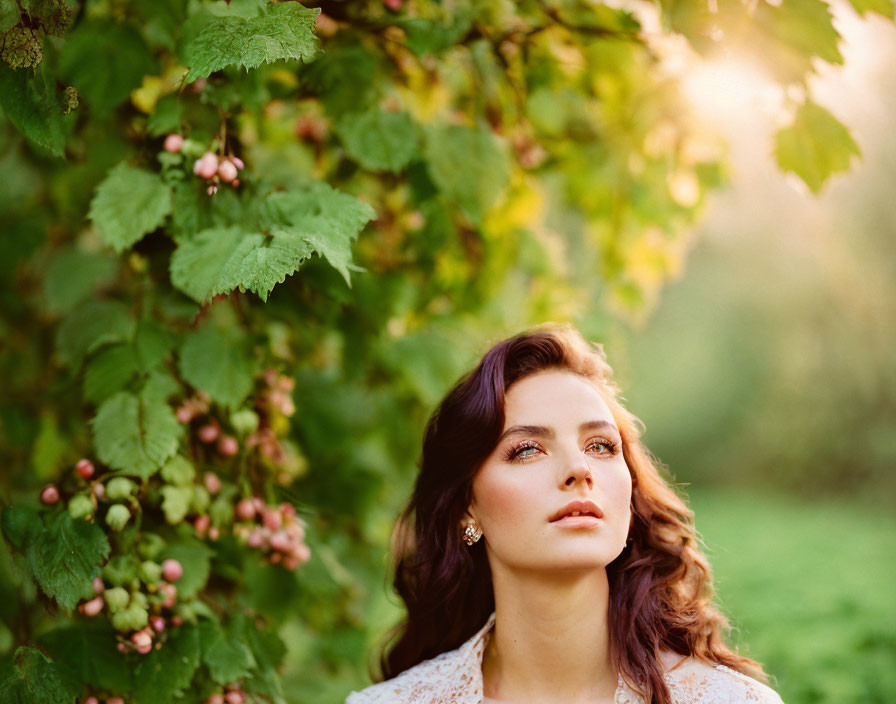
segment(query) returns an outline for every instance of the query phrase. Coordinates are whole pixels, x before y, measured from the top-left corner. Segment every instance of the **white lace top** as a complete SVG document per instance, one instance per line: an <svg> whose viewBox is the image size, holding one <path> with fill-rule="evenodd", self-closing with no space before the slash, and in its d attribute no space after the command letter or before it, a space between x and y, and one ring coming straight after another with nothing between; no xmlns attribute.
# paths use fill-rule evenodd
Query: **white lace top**
<svg viewBox="0 0 896 704"><path fill-rule="evenodd" d="M349 694L344 704L483 704L482 660L495 620L493 612L485 625L460 647L419 663L391 679ZM723 665L709 665L690 656L663 674L675 704L744 704L748 702L763 704L783 704L779 695L767 685ZM620 675L614 699L615 704L647 704L626 683Z"/></svg>

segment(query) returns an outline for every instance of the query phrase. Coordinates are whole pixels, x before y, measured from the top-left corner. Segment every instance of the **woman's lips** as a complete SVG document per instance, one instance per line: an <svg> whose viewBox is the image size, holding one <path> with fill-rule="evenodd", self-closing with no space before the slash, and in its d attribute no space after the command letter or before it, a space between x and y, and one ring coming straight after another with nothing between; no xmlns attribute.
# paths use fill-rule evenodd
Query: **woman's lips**
<svg viewBox="0 0 896 704"><path fill-rule="evenodd" d="M602 520L594 516L584 515L579 516L566 516L550 523L554 525L567 528L590 528L598 526Z"/></svg>

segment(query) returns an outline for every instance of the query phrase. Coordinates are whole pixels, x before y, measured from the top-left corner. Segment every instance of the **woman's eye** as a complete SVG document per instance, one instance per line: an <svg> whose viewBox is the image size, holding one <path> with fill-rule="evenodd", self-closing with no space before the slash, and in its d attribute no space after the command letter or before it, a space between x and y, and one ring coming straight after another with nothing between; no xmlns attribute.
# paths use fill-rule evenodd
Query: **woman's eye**
<svg viewBox="0 0 896 704"><path fill-rule="evenodd" d="M599 448L602 447L606 448L606 453L602 454L615 454L616 450L616 444L609 441L599 440L592 443L588 447L595 447Z"/></svg>

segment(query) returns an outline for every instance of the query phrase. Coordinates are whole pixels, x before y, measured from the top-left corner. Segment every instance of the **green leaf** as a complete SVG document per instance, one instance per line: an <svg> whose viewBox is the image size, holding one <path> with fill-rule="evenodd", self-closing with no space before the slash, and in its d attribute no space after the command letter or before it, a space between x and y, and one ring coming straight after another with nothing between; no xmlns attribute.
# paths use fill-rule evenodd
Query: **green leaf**
<svg viewBox="0 0 896 704"><path fill-rule="evenodd" d="M419 138L417 127L408 112L394 112L375 109L367 112L345 115L337 124L336 128L342 139L348 155L367 169L372 170L382 170L398 173L417 155Z"/></svg>
<svg viewBox="0 0 896 704"><path fill-rule="evenodd" d="M256 68L262 64L287 59L297 59L306 60L314 58L319 52L319 42L312 29L320 8L306 8L297 2L286 2L274 4L269 4L261 15L249 18L233 17L221 17L211 20L193 40L186 49L186 62L190 69L185 80L189 82L229 66Z"/></svg>
<svg viewBox="0 0 896 704"><path fill-rule="evenodd" d="M43 530L27 545L27 557L34 577L46 595L55 599L63 608L71 610L81 599L93 596L92 579L100 574L99 563L109 555L110 547L105 534L97 525L82 519L74 520L67 511L59 511L45 517Z"/></svg>
<svg viewBox="0 0 896 704"><path fill-rule="evenodd" d="M0 60L0 104L5 114L16 128L20 132L34 145L58 157L64 156L67 120L63 113L62 101L56 91L55 77L50 74L43 61L34 72L23 70L15 70Z"/></svg>
<svg viewBox="0 0 896 704"><path fill-rule="evenodd" d="M0 520L5 538L15 547L20 550L24 550L29 542L41 531L43 526L39 514L30 507L12 504L4 508Z"/></svg>
<svg viewBox="0 0 896 704"><path fill-rule="evenodd" d="M779 167L785 171L792 171L801 178L814 193L818 193L830 175L849 168L850 160L853 155L861 156L860 149L845 126L841 123L826 109L812 102L806 102L797 111L794 123L777 133L775 153Z"/></svg>
<svg viewBox="0 0 896 704"><path fill-rule="evenodd" d="M213 680L219 684L225 685L251 675L251 670L256 664L255 660L247 645L240 639L236 633L226 633L217 623L206 621L200 625L200 642L202 654L202 660L208 668Z"/></svg>
<svg viewBox="0 0 896 704"><path fill-rule="evenodd" d="M116 106L128 99L132 90L140 86L144 75L157 75L159 67L138 31L129 25L106 20L87 19L79 24L66 38L60 58L60 73L72 83L94 112L102 116L108 115Z"/></svg>
<svg viewBox="0 0 896 704"><path fill-rule="evenodd" d="M54 658L59 669L69 670L71 678L94 689L105 689L117 692L125 692L130 690L132 686L131 668L125 658L115 647L115 633L105 619L94 619L88 622L64 625L40 636L40 642Z"/></svg>
<svg viewBox="0 0 896 704"><path fill-rule="evenodd" d="M159 227L171 210L171 193L158 174L130 166L124 161L110 170L103 182L98 187L90 206L89 217L95 224L105 243L120 253L142 238L145 234Z"/></svg>
<svg viewBox="0 0 896 704"><path fill-rule="evenodd" d="M51 312L60 313L67 313L87 298L97 289L109 284L115 275L117 267L117 258L106 252L93 253L71 246L59 249L48 262L44 284L44 297Z"/></svg>
<svg viewBox="0 0 896 704"><path fill-rule="evenodd" d="M490 130L479 128L475 129L459 125L430 126L426 131L425 157L432 180L447 198L458 204L475 224L479 224L487 211L494 204L509 180L510 172L510 160L503 146Z"/></svg>
<svg viewBox="0 0 896 704"><path fill-rule="evenodd" d="M417 56L437 55L460 42L470 29L473 17L471 11L460 12L450 21L440 21L418 18L410 18L397 20L393 23L404 29L408 48Z"/></svg>
<svg viewBox="0 0 896 704"><path fill-rule="evenodd" d="M172 93L159 99L152 114L147 118L147 131L149 135L155 137L170 133L180 132L183 107L177 93Z"/></svg>
<svg viewBox="0 0 896 704"><path fill-rule="evenodd" d="M102 462L126 474L147 478L153 475L169 457L176 452L183 428L169 405L150 391L144 390L139 396L129 392L118 392L103 402L91 422L97 454Z"/></svg>
<svg viewBox="0 0 896 704"><path fill-rule="evenodd" d="M271 219L270 228L276 237L301 238L322 255L341 273L347 284L351 286L348 270L351 259L351 242L356 240L364 226L376 216L374 209L368 204L349 195L338 191L321 182L315 182L306 189L272 194L267 200L268 215Z"/></svg>
<svg viewBox="0 0 896 704"><path fill-rule="evenodd" d="M849 0L853 7L859 14L864 16L868 12L876 12L892 20L896 11L893 0Z"/></svg>
<svg viewBox="0 0 896 704"><path fill-rule="evenodd" d="M78 308L68 315L58 328L56 338L56 351L62 363L76 370L80 367L84 357L103 345L112 342L128 341L133 336L135 325L124 305L115 301L91 301Z"/></svg>
<svg viewBox="0 0 896 704"><path fill-rule="evenodd" d="M239 406L252 389L254 373L257 367L245 348L245 343L242 339L227 335L212 324L206 324L187 336L180 350L179 369L183 378L194 387L207 393L214 401L230 408Z"/></svg>
<svg viewBox="0 0 896 704"><path fill-rule="evenodd" d="M133 350L130 344L116 344L103 350L98 354L86 365L83 385L84 398L90 403L97 405L116 392L121 391L136 374L138 369Z"/></svg>
<svg viewBox="0 0 896 704"><path fill-rule="evenodd" d="M169 543L156 558L160 563L169 558L178 560L183 568L183 574L176 584L179 599L183 600L190 599L198 594L205 586L210 575L212 550L202 543L192 538L174 543Z"/></svg>
<svg viewBox="0 0 896 704"><path fill-rule="evenodd" d="M74 702L79 690L51 660L35 648L21 646L15 651L14 660L0 670L0 700L5 704L68 704Z"/></svg>
<svg viewBox="0 0 896 704"><path fill-rule="evenodd" d="M170 356L175 344L175 337L166 327L148 318L142 320L138 323L134 340L134 350L140 368L144 373L161 364Z"/></svg>
<svg viewBox="0 0 896 704"><path fill-rule="evenodd" d="M197 628L185 625L171 632L165 645L159 650L154 649L141 660L134 672L135 678L134 695L138 704L169 704L177 698L183 690L189 686L200 661L199 636ZM180 593L180 583L177 589Z"/></svg>
<svg viewBox="0 0 896 704"><path fill-rule="evenodd" d="M247 687L249 691L269 697L278 704L285 704L282 684L278 673L278 669L286 653L286 646L276 633L272 630L260 630L246 617L239 615L234 618L230 630L239 638L248 645L257 663L252 675L247 681Z"/></svg>

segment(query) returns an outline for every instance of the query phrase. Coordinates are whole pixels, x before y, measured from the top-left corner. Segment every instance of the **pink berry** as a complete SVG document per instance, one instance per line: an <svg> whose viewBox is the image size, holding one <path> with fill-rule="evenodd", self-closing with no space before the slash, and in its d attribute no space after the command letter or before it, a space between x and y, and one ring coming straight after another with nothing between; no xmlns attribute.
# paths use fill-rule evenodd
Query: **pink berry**
<svg viewBox="0 0 896 704"><path fill-rule="evenodd" d="M98 699L92 696L85 699L84 704L99 704Z"/></svg>
<svg viewBox="0 0 896 704"><path fill-rule="evenodd" d="M239 450L239 446L237 440L231 436L223 435L217 440L217 449L220 454L227 456L234 456Z"/></svg>
<svg viewBox="0 0 896 704"><path fill-rule="evenodd" d="M164 618L160 616L153 616L150 620L150 624L152 628L156 633L160 633L164 631L166 627L166 623Z"/></svg>
<svg viewBox="0 0 896 704"><path fill-rule="evenodd" d="M89 617L94 617L100 613L104 605L104 599L100 596L98 596L82 604L83 609L82 610L85 615Z"/></svg>
<svg viewBox="0 0 896 704"><path fill-rule="evenodd" d="M254 518L255 514L255 508L252 499L248 498L243 498L236 504L235 511L237 517L243 520L250 520Z"/></svg>
<svg viewBox="0 0 896 704"><path fill-rule="evenodd" d="M204 476L204 485L210 494L216 494L222 489L222 483L219 477L214 472L206 472Z"/></svg>
<svg viewBox="0 0 896 704"><path fill-rule="evenodd" d="M270 537L270 544L273 549L283 552L288 552L291 550L292 544L287 534L283 531L279 531Z"/></svg>
<svg viewBox="0 0 896 704"><path fill-rule="evenodd" d="M240 184L240 179L237 178L233 180L231 184L234 188L238 187Z"/></svg>
<svg viewBox="0 0 896 704"><path fill-rule="evenodd" d="M80 477L85 480L89 480L95 473L95 466L87 459L81 459L76 465L76 470Z"/></svg>
<svg viewBox="0 0 896 704"><path fill-rule="evenodd" d="M106 700L106 704L124 704L124 700L122 697L118 696L115 696L111 697Z"/></svg>
<svg viewBox="0 0 896 704"><path fill-rule="evenodd" d="M105 589L104 583L101 577L95 577L92 582L93 588L96 594L101 594Z"/></svg>
<svg viewBox="0 0 896 704"><path fill-rule="evenodd" d="M282 525L282 517L277 511L266 507L263 513L262 521L265 528L274 531L279 530Z"/></svg>
<svg viewBox="0 0 896 704"><path fill-rule="evenodd" d="M172 625L176 627L182 625L183 621L181 617L177 615L176 615L170 618L170 620Z"/></svg>
<svg viewBox="0 0 896 704"><path fill-rule="evenodd" d="M245 165L243 161L238 157L230 155L229 160L239 169L244 169Z"/></svg>
<svg viewBox="0 0 896 704"><path fill-rule="evenodd" d="M311 556L311 552L309 547L305 544L301 544L296 551L296 557L302 562L307 562Z"/></svg>
<svg viewBox="0 0 896 704"><path fill-rule="evenodd" d="M214 541L218 539L220 535L220 533L217 527L212 526L208 532L208 536L210 540Z"/></svg>
<svg viewBox="0 0 896 704"><path fill-rule="evenodd" d="M244 704L245 700L245 695L239 690L232 690L226 694L225 701L229 704Z"/></svg>
<svg viewBox="0 0 896 704"><path fill-rule="evenodd" d="M174 582L181 578L183 574L183 569L181 564L177 559L168 558L162 564L162 574L164 579L169 582Z"/></svg>
<svg viewBox="0 0 896 704"><path fill-rule="evenodd" d="M263 529L256 528L249 536L247 540L247 544L252 548L258 548L262 547L265 543L265 537Z"/></svg>
<svg viewBox="0 0 896 704"><path fill-rule="evenodd" d="M54 504L58 502L60 497L58 489L53 485L47 485L42 491L40 497L42 502L46 504Z"/></svg>
<svg viewBox="0 0 896 704"><path fill-rule="evenodd" d="M173 153L179 152L183 145L184 140L183 137L177 134L169 134L164 141L164 148L166 152Z"/></svg>
<svg viewBox="0 0 896 704"><path fill-rule="evenodd" d="M151 635L145 630L141 629L141 630L134 632L131 637L131 642L139 648L146 645L151 645L152 641Z"/></svg>
<svg viewBox="0 0 896 704"><path fill-rule="evenodd" d="M213 422L201 427L197 433L197 435L200 441L206 444L214 442L220 436L220 428L217 423Z"/></svg>
<svg viewBox="0 0 896 704"><path fill-rule="evenodd" d="M193 409L185 405L179 407L176 411L176 416L179 422L185 424L190 422L193 418L195 414Z"/></svg>
<svg viewBox="0 0 896 704"><path fill-rule="evenodd" d="M167 583L163 583L159 585L159 591L163 596L163 600L161 604L162 608L171 608L175 605L177 592L175 585Z"/></svg>
<svg viewBox="0 0 896 704"><path fill-rule="evenodd" d="M125 643L120 641L116 645L118 652L123 653L123 654L128 652L128 648L126 644Z"/></svg>
<svg viewBox="0 0 896 704"><path fill-rule="evenodd" d="M194 524L194 528L198 537L203 537L209 527L210 523L210 519L208 515L200 515L195 519Z"/></svg>
<svg viewBox="0 0 896 704"><path fill-rule="evenodd" d="M224 704L225 700L223 694L219 693L213 693L206 699L205 704Z"/></svg>
<svg viewBox="0 0 896 704"><path fill-rule="evenodd" d="M229 160L226 159L221 161L218 167L217 172L222 181L231 182L238 176L237 167Z"/></svg>
<svg viewBox="0 0 896 704"><path fill-rule="evenodd" d="M153 649L153 645L151 641L149 643L137 646L136 647L137 652L144 655L149 653Z"/></svg>
<svg viewBox="0 0 896 704"><path fill-rule="evenodd" d="M93 485L93 493L95 497L99 500L104 499L106 494L105 485L101 483L98 483Z"/></svg>
<svg viewBox="0 0 896 704"><path fill-rule="evenodd" d="M203 156L194 163L194 173L202 178L212 178L217 171L219 163L217 155L212 152L206 152Z"/></svg>
<svg viewBox="0 0 896 704"><path fill-rule="evenodd" d="M403 0L383 0L383 5L390 10L394 11L398 11L402 8Z"/></svg>
<svg viewBox="0 0 896 704"><path fill-rule="evenodd" d="M296 511L295 507L291 504L287 503L281 503L279 507L282 514L286 517L296 517Z"/></svg>

